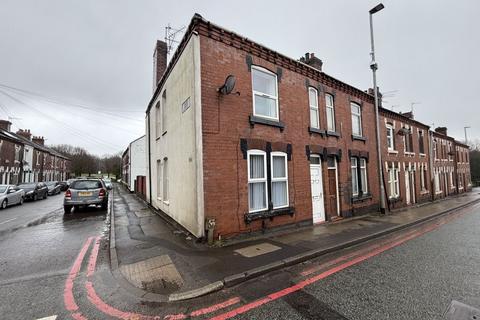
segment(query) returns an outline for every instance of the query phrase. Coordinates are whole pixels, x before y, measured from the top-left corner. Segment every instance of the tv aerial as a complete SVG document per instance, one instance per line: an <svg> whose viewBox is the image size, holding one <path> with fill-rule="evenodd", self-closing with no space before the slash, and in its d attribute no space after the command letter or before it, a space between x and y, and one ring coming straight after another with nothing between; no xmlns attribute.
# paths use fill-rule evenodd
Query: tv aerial
<svg viewBox="0 0 480 320"><path fill-rule="evenodd" d="M170 54L173 49L173 46L179 43L179 41L175 39L179 34L184 32L185 28L185 26L182 27L178 29L171 27L170 22L165 28L165 41L167 44L167 54Z"/></svg>

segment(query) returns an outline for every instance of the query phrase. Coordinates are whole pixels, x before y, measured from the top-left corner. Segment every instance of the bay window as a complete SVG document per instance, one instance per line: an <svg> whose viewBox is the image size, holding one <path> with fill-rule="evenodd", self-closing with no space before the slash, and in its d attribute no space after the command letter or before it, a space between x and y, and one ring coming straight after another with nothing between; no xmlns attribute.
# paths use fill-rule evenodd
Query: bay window
<svg viewBox="0 0 480 320"><path fill-rule="evenodd" d="M279 120L278 111L278 102L277 75L261 67L252 66L252 78L253 100L253 111L254 115L275 120Z"/></svg>

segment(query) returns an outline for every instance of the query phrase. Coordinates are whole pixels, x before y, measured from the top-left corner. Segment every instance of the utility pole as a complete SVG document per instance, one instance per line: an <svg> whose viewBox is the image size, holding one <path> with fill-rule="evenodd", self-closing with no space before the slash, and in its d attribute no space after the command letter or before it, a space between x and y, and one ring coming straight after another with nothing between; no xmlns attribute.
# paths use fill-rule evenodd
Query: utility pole
<svg viewBox="0 0 480 320"><path fill-rule="evenodd" d="M378 165L378 176L380 191L380 213L385 214L386 203L385 202L385 192L383 178L382 162L381 151L381 145L379 122L378 88L376 81L376 71L378 68L375 58L374 44L373 25L373 21L372 16L377 12L383 9L384 5L380 3L369 11L370 30L371 44L371 60L370 67L372 71L373 78L374 100L376 123L377 149L378 159L377 157Z"/></svg>

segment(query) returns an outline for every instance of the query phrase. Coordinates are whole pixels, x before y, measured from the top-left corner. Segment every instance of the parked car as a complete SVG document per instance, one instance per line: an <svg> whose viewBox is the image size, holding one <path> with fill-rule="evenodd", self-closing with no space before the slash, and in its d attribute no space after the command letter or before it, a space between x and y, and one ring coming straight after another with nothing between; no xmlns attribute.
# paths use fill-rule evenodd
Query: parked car
<svg viewBox="0 0 480 320"><path fill-rule="evenodd" d="M71 183L77 179L71 178L73 179L68 179L66 182L68 187L69 186L70 186Z"/></svg>
<svg viewBox="0 0 480 320"><path fill-rule="evenodd" d="M50 181L45 183L47 185L48 191L48 195L55 195L60 193L61 191L61 187L58 181Z"/></svg>
<svg viewBox="0 0 480 320"><path fill-rule="evenodd" d="M60 187L60 191L65 191L69 188L68 187L67 181L60 181L59 183Z"/></svg>
<svg viewBox="0 0 480 320"><path fill-rule="evenodd" d="M105 178L103 180L105 185L108 190L111 190L113 187L111 179Z"/></svg>
<svg viewBox="0 0 480 320"><path fill-rule="evenodd" d="M48 188L45 183L41 182L37 182L39 183L26 183L18 185L18 188L23 189L25 193L25 195L24 199L27 200L31 200L35 201L39 199L46 199L48 195Z"/></svg>
<svg viewBox="0 0 480 320"><path fill-rule="evenodd" d="M0 209L4 209L8 206L18 204L23 204L24 200L25 194L24 190L21 189L16 186L12 185L0 185Z"/></svg>
<svg viewBox="0 0 480 320"><path fill-rule="evenodd" d="M70 213L72 208L81 207L92 205L96 206L100 205L102 209L107 209L108 205L108 191L104 183L101 179L77 179L71 183L69 189L65 192L64 205L64 211L66 214Z"/></svg>

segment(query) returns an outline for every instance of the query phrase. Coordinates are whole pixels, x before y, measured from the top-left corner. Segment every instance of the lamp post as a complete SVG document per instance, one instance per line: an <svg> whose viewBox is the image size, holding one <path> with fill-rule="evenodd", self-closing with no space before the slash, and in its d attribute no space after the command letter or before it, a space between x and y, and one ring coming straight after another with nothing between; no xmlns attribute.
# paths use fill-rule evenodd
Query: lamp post
<svg viewBox="0 0 480 320"><path fill-rule="evenodd" d="M385 190L383 180L382 162L381 151L381 145L379 121L378 90L376 80L376 71L378 68L375 58L374 44L373 25L373 15L383 9L384 5L380 3L369 11L370 30L371 46L371 60L370 67L372 70L373 79L374 99L376 123L377 152L378 158L378 177L380 189L380 210L382 214L385 214Z"/></svg>
<svg viewBox="0 0 480 320"><path fill-rule="evenodd" d="M465 144L468 144L467 133L467 129L471 128L469 127L471 126L465 126L464 128L465 140Z"/></svg>

